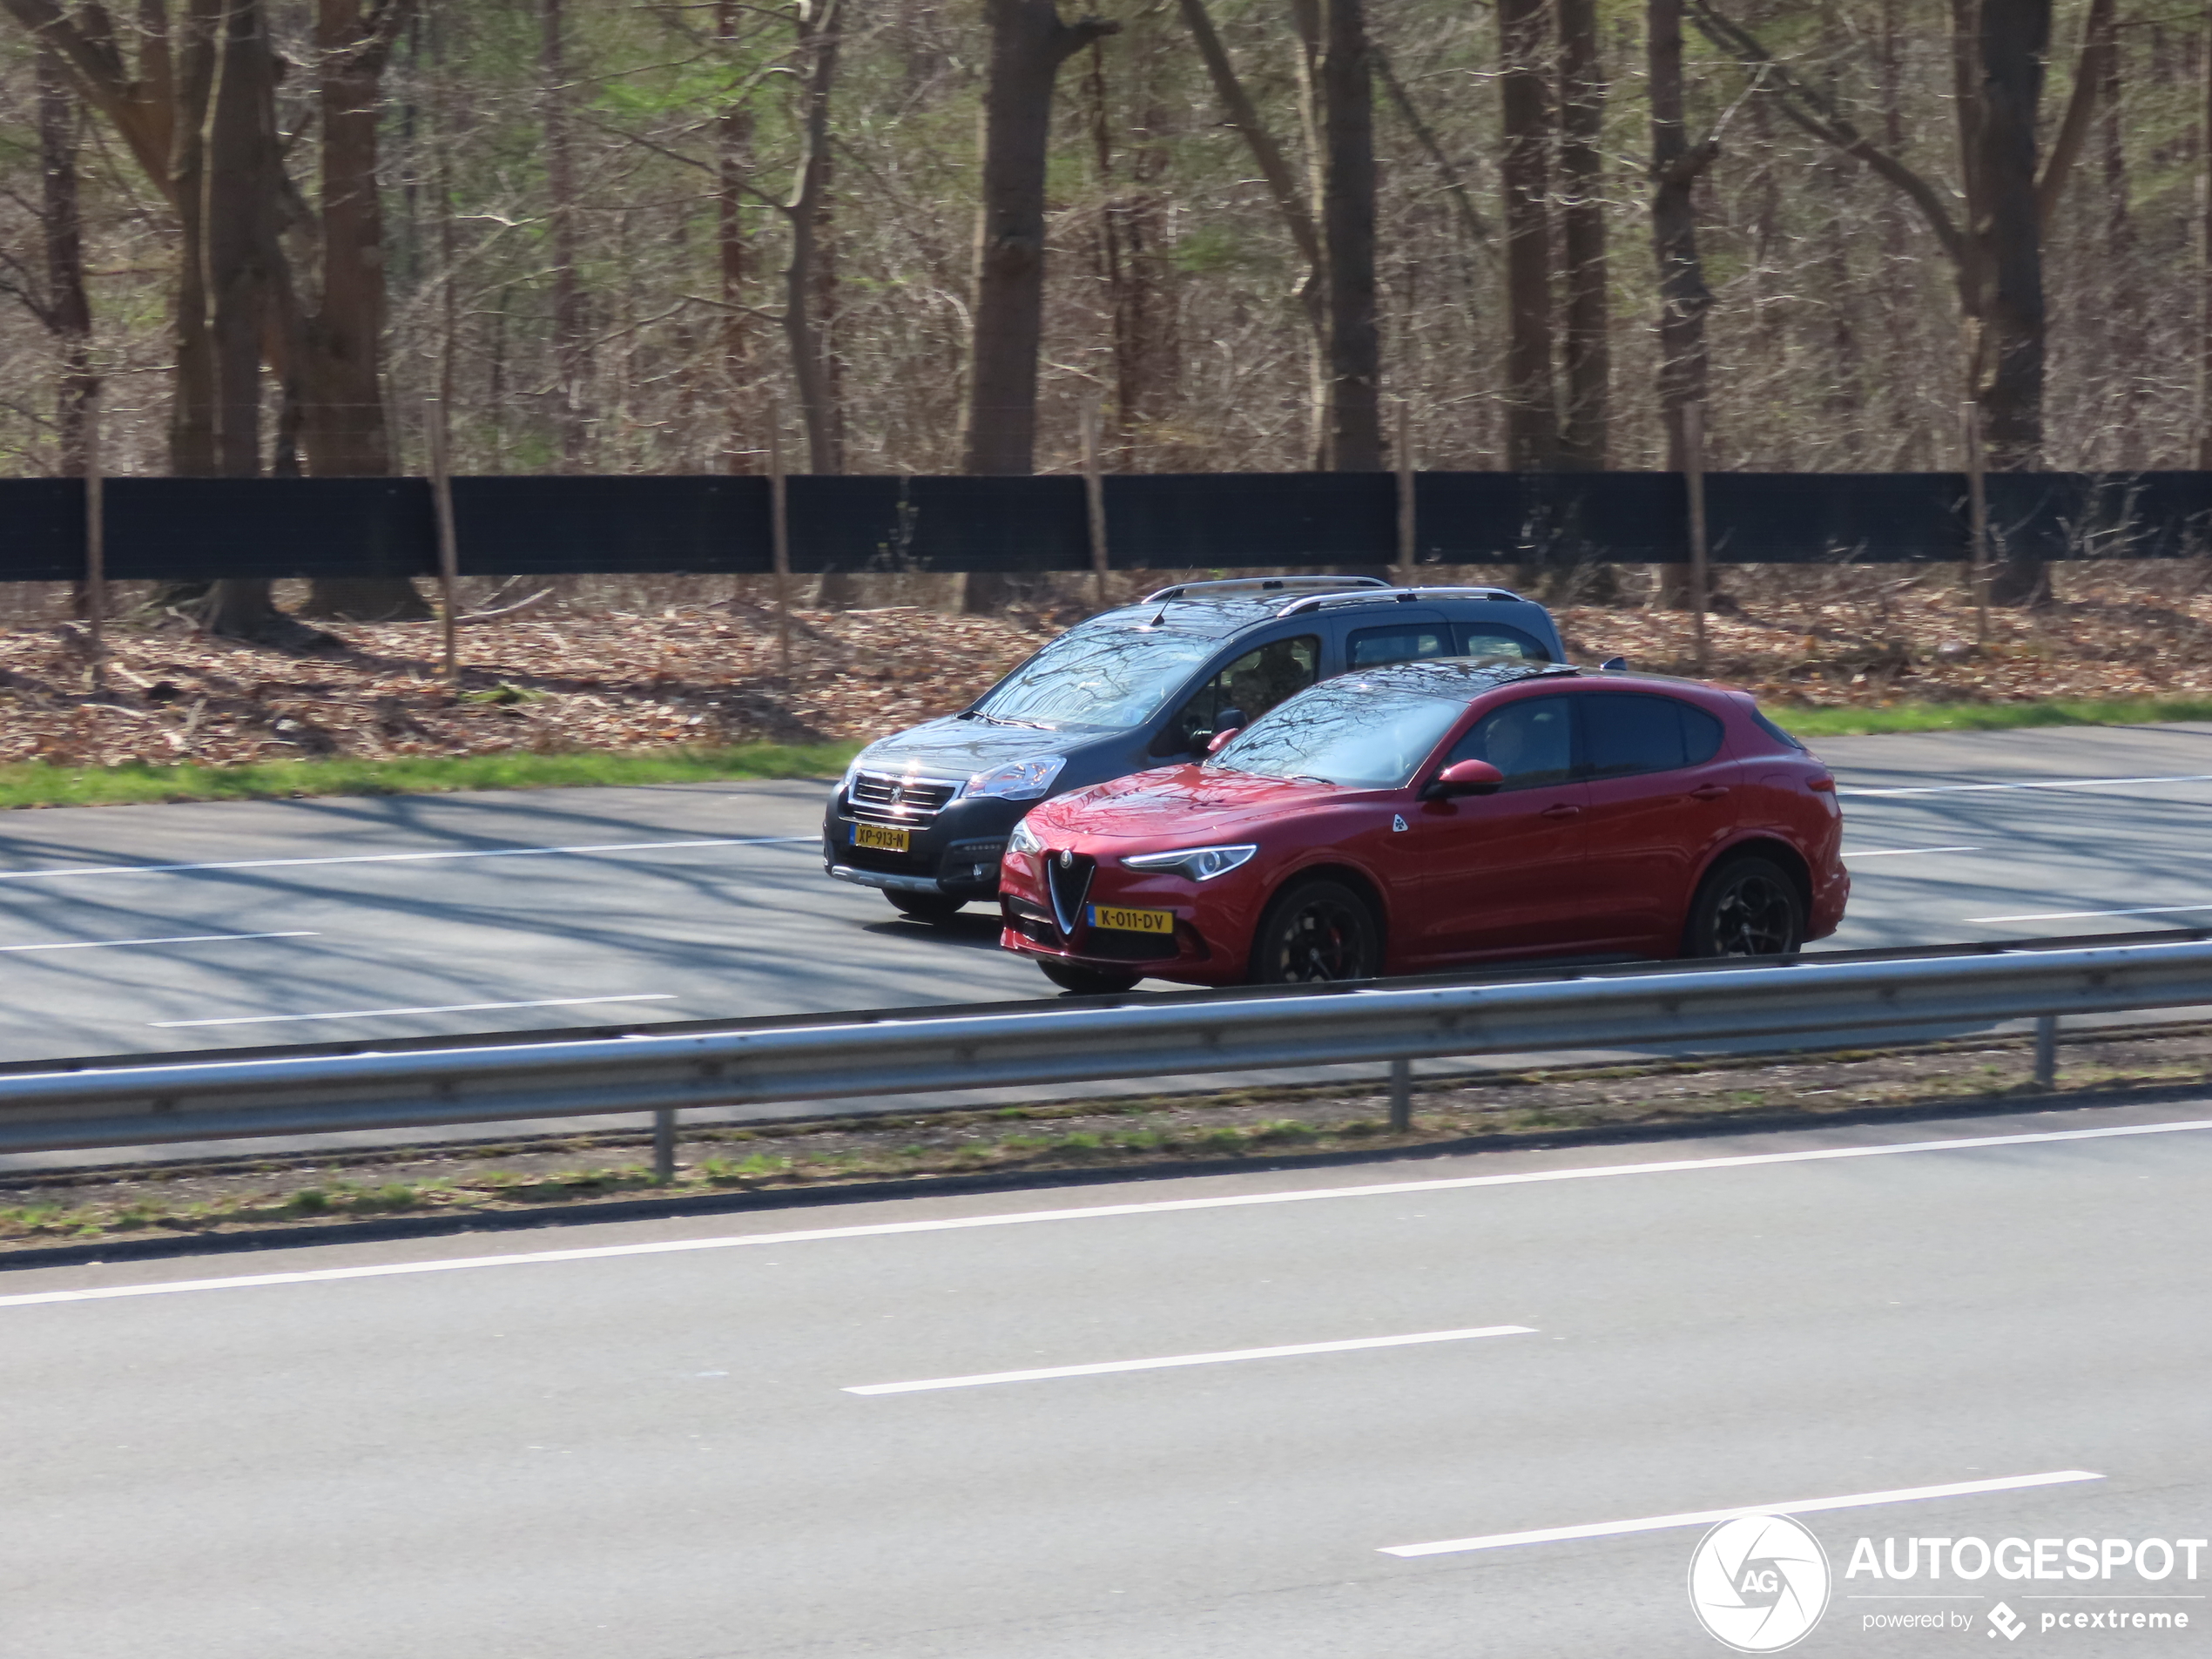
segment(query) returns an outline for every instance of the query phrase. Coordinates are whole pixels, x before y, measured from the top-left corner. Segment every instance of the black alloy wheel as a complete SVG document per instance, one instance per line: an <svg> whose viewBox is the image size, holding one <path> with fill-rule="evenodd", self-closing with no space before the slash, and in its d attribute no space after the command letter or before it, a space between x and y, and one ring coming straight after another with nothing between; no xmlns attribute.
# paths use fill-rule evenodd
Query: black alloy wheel
<svg viewBox="0 0 2212 1659"><path fill-rule="evenodd" d="M1042 960L1037 963L1045 976L1054 984L1069 992L1079 995L1112 995L1132 989L1142 976L1136 972L1117 969L1097 968L1062 961Z"/></svg>
<svg viewBox="0 0 2212 1659"><path fill-rule="evenodd" d="M1248 977L1256 984L1355 981L1375 977L1381 968L1381 933L1371 907L1360 895L1342 883L1318 878L1293 887L1273 901L1256 933Z"/></svg>
<svg viewBox="0 0 2212 1659"><path fill-rule="evenodd" d="M885 897L901 914L911 920L933 924L948 921L963 909L966 901L951 896L894 889L885 889Z"/></svg>
<svg viewBox="0 0 2212 1659"><path fill-rule="evenodd" d="M1766 956L1794 953L1803 945L1805 927L1804 905L1796 885L1785 871L1767 859L1748 854L1725 862L1706 877L1693 904L1684 938L1684 955L1694 957Z"/></svg>

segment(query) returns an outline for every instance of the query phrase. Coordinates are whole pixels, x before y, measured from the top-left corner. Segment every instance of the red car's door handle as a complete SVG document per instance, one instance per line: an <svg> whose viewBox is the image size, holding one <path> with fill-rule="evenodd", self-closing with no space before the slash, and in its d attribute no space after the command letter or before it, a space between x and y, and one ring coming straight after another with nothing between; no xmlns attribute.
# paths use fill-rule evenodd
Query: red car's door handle
<svg viewBox="0 0 2212 1659"><path fill-rule="evenodd" d="M1716 784L1707 784L1699 786L1689 792L1691 799L1709 802L1721 799L1729 792L1728 786Z"/></svg>
<svg viewBox="0 0 2212 1659"><path fill-rule="evenodd" d="M1581 810L1581 806L1569 803L1558 803L1542 810L1539 816L1553 819L1565 819L1579 815Z"/></svg>

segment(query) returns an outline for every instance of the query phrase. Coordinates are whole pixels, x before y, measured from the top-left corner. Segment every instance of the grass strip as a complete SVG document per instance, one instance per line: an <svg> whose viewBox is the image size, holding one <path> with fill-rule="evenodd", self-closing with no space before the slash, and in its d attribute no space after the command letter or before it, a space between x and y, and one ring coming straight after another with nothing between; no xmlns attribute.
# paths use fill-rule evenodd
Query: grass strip
<svg viewBox="0 0 2212 1659"><path fill-rule="evenodd" d="M247 763L233 766L160 765L133 762L112 766L74 767L29 761L0 766L0 808L526 789L571 786L617 786L723 780L834 778L860 746L856 744L788 745L763 743L718 748L549 753L519 751L463 756L410 756L383 759L339 758Z"/></svg>
<svg viewBox="0 0 2212 1659"><path fill-rule="evenodd" d="M1999 731L2060 725L2112 725L2212 720L2212 699L2147 698L2109 700L2053 699L2015 703L1909 703L1884 707L1794 707L1768 704L1767 713L1797 737L1805 738L1958 731Z"/></svg>

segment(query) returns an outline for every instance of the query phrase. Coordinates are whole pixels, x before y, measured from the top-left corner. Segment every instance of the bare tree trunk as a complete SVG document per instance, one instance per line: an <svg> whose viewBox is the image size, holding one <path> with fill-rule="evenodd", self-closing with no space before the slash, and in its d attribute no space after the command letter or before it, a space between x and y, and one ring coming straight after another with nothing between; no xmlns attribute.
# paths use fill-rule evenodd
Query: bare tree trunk
<svg viewBox="0 0 2212 1659"><path fill-rule="evenodd" d="M1984 415L1990 463L1995 470L2033 470L2042 465L2046 326L2035 130L2050 31L2051 0L1982 0L1979 19L1979 106L1968 154L1979 212L1973 224L1983 287L1975 354L1976 394ZM2017 604L2039 603L2048 596L2047 575L2040 558L2010 548L1991 585L1993 602Z"/></svg>
<svg viewBox="0 0 2212 1659"><path fill-rule="evenodd" d="M1053 0L986 0L991 44L985 103L972 367L964 447L964 471L979 475L1024 475L1033 470L1038 357L1042 333L1045 185L1054 85L1062 63L1092 38L1118 30L1118 25L1089 18L1069 26L1060 20Z"/></svg>
<svg viewBox="0 0 2212 1659"><path fill-rule="evenodd" d="M1562 227L1567 293L1563 364L1566 399L1561 459L1570 468L1602 469L1609 465L1609 287L1602 142L1606 88L1600 56L1595 0L1558 0L1561 48Z"/></svg>
<svg viewBox="0 0 2212 1659"><path fill-rule="evenodd" d="M208 109L203 191L206 287L215 376L215 456L219 475L235 479L261 475L260 368L280 273L275 218L282 184L274 110L275 64L260 0L224 0ZM215 582L206 601L206 624L215 633L250 638L269 636L281 623L266 580L224 579Z"/></svg>
<svg viewBox="0 0 2212 1659"><path fill-rule="evenodd" d="M1686 129L1683 70L1683 0L1647 0L1647 52L1652 128L1653 231L1660 292L1658 393L1666 431L1668 469L1680 472L1688 465L1683 410L1704 400L1709 370L1704 322L1713 300L1706 284L1696 239L1693 191L1697 178L1718 154L1718 145L1710 138L1693 146ZM1689 604L1688 565L1661 566L1660 604L1681 609Z"/></svg>
<svg viewBox="0 0 2212 1659"><path fill-rule="evenodd" d="M2144 300L2137 267L2138 240L2130 208L2131 182L2127 157L2122 71L2114 29L2114 20L2108 12L2099 21L2106 35L2098 94L2106 209L2101 262L2105 273L2102 307L2107 348L2104 354L2108 403L2114 425L2114 464L2123 470L2144 466L2140 389L2148 372Z"/></svg>
<svg viewBox="0 0 2212 1659"><path fill-rule="evenodd" d="M392 471L391 448L384 416L381 341L387 305L378 132L382 78L397 31L408 23L413 0L389 0L366 19L357 0L318 0L316 42L320 71L322 285L320 307L305 326L303 378L307 394L302 438L308 469L314 475L381 476ZM431 609L412 582L403 577L316 577L302 614L364 621L427 619Z"/></svg>
<svg viewBox="0 0 2212 1659"><path fill-rule="evenodd" d="M1507 462L1514 469L1550 468L1558 460L1559 425L1553 369L1550 223L1548 204L1552 113L1547 86L1547 0L1499 0L1502 143L1501 170L1509 326L1506 388Z"/></svg>
<svg viewBox="0 0 2212 1659"><path fill-rule="evenodd" d="M1372 142L1372 75L1362 0L1325 0L1324 49L1319 74L1325 154L1323 232L1326 257L1330 359L1326 436L1329 470L1377 471L1384 466L1379 410L1380 354L1375 268L1376 177Z"/></svg>
<svg viewBox="0 0 2212 1659"><path fill-rule="evenodd" d="M2202 84L2199 139L2200 243L2199 395L2196 466L2212 471L2212 11L2208 11L2201 42Z"/></svg>
<svg viewBox="0 0 2212 1659"><path fill-rule="evenodd" d="M819 300L818 263L830 174L829 108L837 64L841 25L837 0L803 0L799 18L804 76L801 158L794 192L786 208L791 231L790 258L786 266L784 324L808 445L810 470L819 475L843 471L838 414L833 403L824 343L823 320L815 314Z"/></svg>
<svg viewBox="0 0 2212 1659"><path fill-rule="evenodd" d="M541 100L551 235L553 322L556 378L556 423L564 469L576 472L584 467L589 448L588 383L590 370L584 301L577 269L579 249L574 163L570 133L563 0L541 0Z"/></svg>
<svg viewBox="0 0 2212 1659"><path fill-rule="evenodd" d="M1308 361L1317 440L1312 447L1318 462L1320 450L1322 366L1327 341L1326 286L1319 233L1309 192L1301 189L1281 149L1266 127L1230 61L1202 0L1180 0L1180 7L1229 123L1242 133L1307 269L1298 296L1307 326Z"/></svg>
<svg viewBox="0 0 2212 1659"><path fill-rule="evenodd" d="M214 75L215 42L224 10L224 0L186 0L187 12L176 66L178 93L173 127L175 153L165 174L179 215L178 284L174 317L176 367L170 427L170 471L177 476L214 476L218 470L215 436L215 367L206 287L206 125Z"/></svg>
<svg viewBox="0 0 2212 1659"><path fill-rule="evenodd" d="M719 295L724 307L719 334L728 427L725 453L726 471L740 474L754 470L747 408L752 388L751 327L745 299L749 252L743 213L744 189L751 172L754 118L748 105L734 100L722 107L715 120L718 216L717 244ZM716 37L734 53L742 10L737 0L717 0Z"/></svg>
<svg viewBox="0 0 2212 1659"><path fill-rule="evenodd" d="M41 214L45 260L46 291L44 320L53 339L61 364L56 384L56 415L61 475L84 476L87 461L86 435L88 406L98 387L91 365L91 318L84 271L77 151L78 104L70 89L64 66L51 47L41 45L35 57L42 185Z"/></svg>

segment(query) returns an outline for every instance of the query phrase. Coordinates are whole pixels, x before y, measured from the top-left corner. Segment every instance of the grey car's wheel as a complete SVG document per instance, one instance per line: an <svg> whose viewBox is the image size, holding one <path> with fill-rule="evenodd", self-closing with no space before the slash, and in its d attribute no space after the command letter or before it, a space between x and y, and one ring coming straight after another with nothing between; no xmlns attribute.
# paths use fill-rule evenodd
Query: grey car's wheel
<svg viewBox="0 0 2212 1659"><path fill-rule="evenodd" d="M1381 932L1371 907L1362 896L1340 882L1318 878L1294 885L1274 900L1256 931L1247 977L1254 983L1287 983L1362 980L1377 976L1382 963Z"/></svg>
<svg viewBox="0 0 2212 1659"><path fill-rule="evenodd" d="M964 907L965 900L944 895L887 889L884 895L892 906L909 919L929 923L941 923L959 914Z"/></svg>
<svg viewBox="0 0 2212 1659"><path fill-rule="evenodd" d="M1096 968L1081 965L1051 961L1040 961L1038 965L1046 977L1054 984L1069 992L1082 995L1109 995L1127 991L1137 983L1141 976L1137 972L1116 969Z"/></svg>
<svg viewBox="0 0 2212 1659"><path fill-rule="evenodd" d="M1804 905L1796 883L1774 861L1755 855L1745 855L1726 860L1709 873L1693 901L1684 935L1683 955L1692 957L1764 956L1793 953L1803 946L1805 928Z"/></svg>

